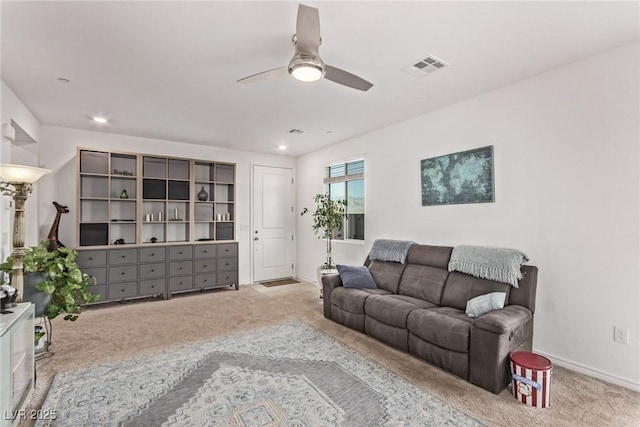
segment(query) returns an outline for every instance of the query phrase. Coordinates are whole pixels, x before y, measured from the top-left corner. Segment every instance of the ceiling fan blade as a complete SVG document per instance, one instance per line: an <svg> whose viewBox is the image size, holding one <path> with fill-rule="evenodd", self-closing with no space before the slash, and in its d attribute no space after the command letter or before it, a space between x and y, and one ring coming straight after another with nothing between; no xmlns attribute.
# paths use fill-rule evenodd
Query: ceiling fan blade
<svg viewBox="0 0 640 427"><path fill-rule="evenodd" d="M318 9L300 4L298 10L296 26L296 46L297 52L309 54L313 56L318 56L318 51L321 41L319 15Z"/></svg>
<svg viewBox="0 0 640 427"><path fill-rule="evenodd" d="M355 75L335 67L325 65L325 78L339 84L347 86L358 90L365 91L369 90L373 85L373 84Z"/></svg>
<svg viewBox="0 0 640 427"><path fill-rule="evenodd" d="M276 68L249 76L248 76L237 81L239 83L247 84L270 79L283 76L288 74L288 67L286 66L284 67Z"/></svg>

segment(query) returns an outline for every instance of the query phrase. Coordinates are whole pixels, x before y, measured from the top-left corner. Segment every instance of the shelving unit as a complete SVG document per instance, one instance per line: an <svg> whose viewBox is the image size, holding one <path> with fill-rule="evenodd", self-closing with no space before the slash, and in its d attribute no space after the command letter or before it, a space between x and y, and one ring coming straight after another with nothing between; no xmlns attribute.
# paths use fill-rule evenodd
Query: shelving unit
<svg viewBox="0 0 640 427"><path fill-rule="evenodd" d="M113 244L117 241L121 241L125 244L136 244L137 192L137 164L136 155L112 153L85 150L81 150L79 157L79 205L78 233L80 246L100 246Z"/></svg>
<svg viewBox="0 0 640 427"><path fill-rule="evenodd" d="M77 247L79 252L78 263L83 271L97 279L89 291L101 295L100 302L104 302L152 296L170 297L172 293L235 285L237 290L238 270L237 244L235 240L235 164L143 154L107 152L79 148L78 153L78 230Z"/></svg>
<svg viewBox="0 0 640 427"><path fill-rule="evenodd" d="M167 242L188 242L190 238L189 216L190 208L190 160L146 156L142 156L143 172L142 221L142 229L141 244L151 244Z"/></svg>

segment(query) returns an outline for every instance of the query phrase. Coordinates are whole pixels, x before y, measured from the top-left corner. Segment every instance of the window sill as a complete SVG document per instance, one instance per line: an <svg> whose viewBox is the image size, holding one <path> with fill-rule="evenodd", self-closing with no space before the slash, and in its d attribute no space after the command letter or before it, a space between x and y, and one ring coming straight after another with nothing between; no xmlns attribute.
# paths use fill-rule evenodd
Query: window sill
<svg viewBox="0 0 640 427"><path fill-rule="evenodd" d="M332 242L333 244L338 243L348 244L363 245L365 241L364 240L348 239L340 240L332 239Z"/></svg>

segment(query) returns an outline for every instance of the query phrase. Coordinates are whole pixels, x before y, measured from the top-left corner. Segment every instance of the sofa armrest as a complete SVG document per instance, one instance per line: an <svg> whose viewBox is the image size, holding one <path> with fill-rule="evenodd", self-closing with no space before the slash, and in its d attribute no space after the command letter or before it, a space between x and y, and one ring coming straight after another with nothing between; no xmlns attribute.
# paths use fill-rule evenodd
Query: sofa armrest
<svg viewBox="0 0 640 427"><path fill-rule="evenodd" d="M324 315L326 319L331 319L331 292L336 288L342 286L342 282L338 274L330 274L322 276L322 292Z"/></svg>
<svg viewBox="0 0 640 427"><path fill-rule="evenodd" d="M508 384L510 380L509 360L508 356L513 351L531 351L533 330L533 314L527 308L516 305L508 305L504 309L491 312L477 319L473 324L471 330L469 356L469 378L470 382L494 393L500 393Z"/></svg>
<svg viewBox="0 0 640 427"><path fill-rule="evenodd" d="M518 305L509 305L500 310L492 311L478 318L474 323L474 327L497 334L503 334L512 331L532 317L532 313L526 308Z"/></svg>

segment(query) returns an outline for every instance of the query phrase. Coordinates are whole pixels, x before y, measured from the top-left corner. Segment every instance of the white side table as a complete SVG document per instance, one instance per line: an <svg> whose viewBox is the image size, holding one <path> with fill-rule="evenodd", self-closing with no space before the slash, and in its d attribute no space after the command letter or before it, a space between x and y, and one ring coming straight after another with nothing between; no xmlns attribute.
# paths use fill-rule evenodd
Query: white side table
<svg viewBox="0 0 640 427"><path fill-rule="evenodd" d="M28 402L34 387L34 304L27 302L8 309L14 313L0 315L0 427L9 427L17 424L20 419L24 419L24 415L20 413Z"/></svg>

